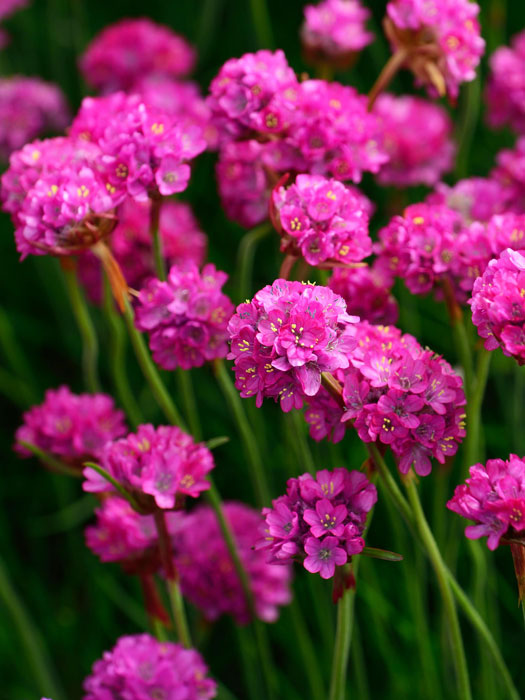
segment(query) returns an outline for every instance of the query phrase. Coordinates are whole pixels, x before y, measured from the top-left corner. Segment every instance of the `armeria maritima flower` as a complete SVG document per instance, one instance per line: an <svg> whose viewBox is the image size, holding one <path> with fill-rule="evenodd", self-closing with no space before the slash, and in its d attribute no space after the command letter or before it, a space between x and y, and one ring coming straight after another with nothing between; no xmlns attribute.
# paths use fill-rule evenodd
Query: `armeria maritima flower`
<svg viewBox="0 0 525 700"><path fill-rule="evenodd" d="M438 183L433 191L426 197L426 203L434 205L443 205L458 212L466 225L475 221L486 222L493 216L511 210L509 199L513 196L508 187L501 182L491 177L472 177L457 181L452 187L442 182Z"/></svg>
<svg viewBox="0 0 525 700"><path fill-rule="evenodd" d="M205 475L214 467L212 454L204 444L194 442L192 437L175 426L162 426L155 428L150 424L139 426L136 432L106 445L101 454L101 463L108 473L133 494L145 510L153 511L157 508L169 510L175 508L178 496L198 497L201 492L210 488ZM86 468L84 472L85 479L83 489L90 492L102 492L114 490L110 483L91 468Z"/></svg>
<svg viewBox="0 0 525 700"><path fill-rule="evenodd" d="M392 281L391 276L386 276L376 267L376 265L353 268L335 268L328 282L328 286L346 301L348 312L374 324L386 325L396 323L398 316L398 307L397 302L391 291Z"/></svg>
<svg viewBox="0 0 525 700"><path fill-rule="evenodd" d="M301 408L305 396L313 396L319 391L322 371L332 371L349 366L348 353L355 345L355 325L359 318L347 315L345 301L325 287L279 279L258 292L252 300L238 306L228 325L231 341L231 351L228 357L235 360L235 384L243 398L256 396L256 406L262 405L263 398L270 397L280 402L281 408L287 412L294 408Z"/></svg>
<svg viewBox="0 0 525 700"><path fill-rule="evenodd" d="M166 641L162 642L147 634L121 636L113 649L105 652L102 658L94 663L91 674L84 681L84 700L108 700L120 697L129 700L144 700L152 698L163 698L171 700L207 700L216 696L216 682L206 676L208 670L200 654L194 649L186 649L182 645Z"/></svg>
<svg viewBox="0 0 525 700"><path fill-rule="evenodd" d="M250 614L240 582L219 526L216 515L209 506L203 505L181 518L180 526L173 540L176 567L179 574L183 594L200 609L208 620L215 620L223 614L232 615L238 624L246 624L250 619ZM248 576L253 594L257 616L267 622L275 621L279 613L278 607L291 601L290 587L291 571L289 567L275 567L268 563L263 552L254 549L262 522L261 514L241 503L229 502L224 504L224 513L231 527L242 564Z"/></svg>
<svg viewBox="0 0 525 700"><path fill-rule="evenodd" d="M499 152L496 157L496 166L490 174L490 177L496 179L506 191L506 210L513 211L519 213L525 213L525 136L521 136L517 141L514 147L510 149L504 149Z"/></svg>
<svg viewBox="0 0 525 700"><path fill-rule="evenodd" d="M276 188L272 194L273 217L281 237L281 250L291 255L301 255L310 265L315 266L327 262L359 262L371 253L372 245L368 230L369 214L371 207L370 201L354 187L348 187L336 180L317 175L299 174L292 186Z"/></svg>
<svg viewBox="0 0 525 700"><path fill-rule="evenodd" d="M501 46L490 56L490 73L485 94L489 123L493 126L498 127L508 124L520 133L525 133L525 32L522 31L511 39L511 47Z"/></svg>
<svg viewBox="0 0 525 700"><path fill-rule="evenodd" d="M525 256L522 251L509 249L503 251L499 257L490 261L483 275L475 281L472 293L472 298L469 302L472 308L472 319L481 337L485 339L485 349L493 350L500 346L504 354L515 358L520 365L525 363Z"/></svg>
<svg viewBox="0 0 525 700"><path fill-rule="evenodd" d="M109 442L123 436L127 431L123 412L115 408L113 399L105 394L73 394L67 386L62 386L57 389L50 389L46 391L44 402L40 405L33 407L23 414L23 425L18 428L15 438L15 449L23 456L30 456L30 452L18 443L22 441L30 443L44 451L70 464L78 466L88 459L97 459L101 456L103 447Z"/></svg>
<svg viewBox="0 0 525 700"><path fill-rule="evenodd" d="M87 83L103 93L108 93L120 90L133 91L137 82L145 77L161 75L178 78L187 74L193 69L195 61L195 51L184 38L165 26L157 24L146 18L140 19L125 19L107 27L93 40L80 60L80 69Z"/></svg>
<svg viewBox="0 0 525 700"><path fill-rule="evenodd" d="M334 576L336 566L344 565L352 555L359 554L364 548L363 533L367 515L377 501L377 491L364 474L357 471L348 471L344 468L337 468L332 471L324 470L317 472L315 478L308 473L288 480L286 494L274 500L271 508L263 508L266 523L262 529L264 536L256 546L268 551L269 562L280 564L296 559L303 562L303 567L312 573L319 573L324 580Z"/></svg>
<svg viewBox="0 0 525 700"><path fill-rule="evenodd" d="M162 368L171 370L179 366L185 369L202 366L206 361L225 357L228 351L227 342L227 323L234 309L232 301L220 290L227 279L226 273L217 270L213 264L206 264L200 273L194 262L170 268L167 281L151 280L139 294L136 321L139 330L148 332L150 336L150 346L155 360Z"/></svg>
<svg viewBox="0 0 525 700"><path fill-rule="evenodd" d="M524 541L525 519L525 460L512 453L508 460L496 459L487 460L486 465L476 464L470 467L470 478L466 478L466 483L456 487L453 498L447 502L447 508L476 523L467 527L464 534L470 539L477 539L487 535L487 545L492 551L499 546L501 538Z"/></svg>

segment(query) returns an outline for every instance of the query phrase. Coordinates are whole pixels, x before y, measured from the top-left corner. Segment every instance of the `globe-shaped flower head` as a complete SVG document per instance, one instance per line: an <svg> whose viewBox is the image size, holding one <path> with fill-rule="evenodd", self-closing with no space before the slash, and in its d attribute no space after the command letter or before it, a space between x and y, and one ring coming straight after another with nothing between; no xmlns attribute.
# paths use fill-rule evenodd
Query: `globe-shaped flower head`
<svg viewBox="0 0 525 700"><path fill-rule="evenodd" d="M488 112L488 120L491 125L498 127L508 124L521 134L525 133L525 32L521 32L512 38L511 46L501 46L490 56L490 73L485 94Z"/></svg>

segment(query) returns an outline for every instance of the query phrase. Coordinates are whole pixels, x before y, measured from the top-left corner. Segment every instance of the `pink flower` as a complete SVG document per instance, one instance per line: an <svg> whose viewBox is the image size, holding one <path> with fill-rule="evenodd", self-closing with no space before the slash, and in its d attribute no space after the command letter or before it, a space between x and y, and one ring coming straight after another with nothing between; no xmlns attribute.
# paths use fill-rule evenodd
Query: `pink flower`
<svg viewBox="0 0 525 700"><path fill-rule="evenodd" d="M0 19L4 19L4 18L28 4L28 0L0 0Z"/></svg>
<svg viewBox="0 0 525 700"><path fill-rule="evenodd" d="M310 265L316 266L327 261L350 262L359 262L371 253L372 245L368 230L370 203L356 188L348 187L335 180L316 175L299 174L294 184L287 188L281 187L272 192L272 205L274 214L281 237L281 250L293 255L301 254Z"/></svg>
<svg viewBox="0 0 525 700"><path fill-rule="evenodd" d="M520 213L525 213L525 197L523 193L525 184L525 137L519 137L513 149L504 149L497 154L496 159L497 165L495 169L491 172L490 176L499 182L506 195L506 205L505 210Z"/></svg>
<svg viewBox="0 0 525 700"><path fill-rule="evenodd" d="M136 432L106 445L101 454L101 463L104 468L139 500L146 510L152 511L157 508L169 510L175 508L177 496L198 497L201 492L210 488L205 475L214 467L213 458L210 451L202 444L194 442L191 436L183 432L177 427L141 425ZM112 491L111 484L91 468L86 468L84 472L85 479L83 489L91 492Z"/></svg>
<svg viewBox="0 0 525 700"><path fill-rule="evenodd" d="M145 77L158 76L180 77L192 71L195 61L195 52L186 40L167 27L155 23L148 19L125 19L107 27L93 40L80 60L80 69L86 81L99 91L106 94L120 90L133 90L137 82Z"/></svg>
<svg viewBox="0 0 525 700"><path fill-rule="evenodd" d="M323 499L317 502L315 510L306 509L303 515L304 520L311 526L310 530L313 536L317 538L329 533L337 537L340 537L344 529L343 523L347 515L347 508L343 505L335 506L327 499Z"/></svg>
<svg viewBox="0 0 525 700"><path fill-rule="evenodd" d="M306 570L312 573L319 573L324 580L333 577L335 571L335 567L345 564L348 558L345 550L338 546L340 540L336 537L327 536L322 541L313 536L305 540L304 549L307 555L304 561L304 566Z"/></svg>
<svg viewBox="0 0 525 700"><path fill-rule="evenodd" d="M398 317L398 307L397 302L391 292L393 281L392 277L386 274L375 265L355 268L335 268L328 282L328 286L346 301L348 313L355 315L374 324L388 325L396 322Z"/></svg>
<svg viewBox="0 0 525 700"><path fill-rule="evenodd" d="M522 534L525 529L525 461L512 453L508 460L494 459L487 461L486 465L478 464L470 467L470 478L466 478L466 484L457 485L453 498L446 504L449 509L476 523L467 527L464 534L470 539L477 539L483 536L488 536L487 544L489 549L494 550L499 546L501 537L518 540L523 540Z"/></svg>
<svg viewBox="0 0 525 700"><path fill-rule="evenodd" d="M106 443L118 438L126 433L125 418L123 412L115 408L113 398L104 394L73 394L67 386L62 386L55 390L51 389L46 391L44 402L40 405L33 407L23 414L23 425L18 428L15 437L15 450L25 458L32 454L18 443L22 441L30 443L44 451L67 462L73 466L80 467L83 462L90 459L99 459Z"/></svg>
<svg viewBox="0 0 525 700"><path fill-rule="evenodd" d="M91 675L84 680L85 700L99 700L121 696L138 700L155 697L185 700L207 700L216 696L216 682L206 677L208 670L199 653L193 649L185 649L182 645L167 641L161 642L148 634L121 636L113 649L105 652L102 658L94 663Z"/></svg>
<svg viewBox="0 0 525 700"><path fill-rule="evenodd" d="M490 73L485 92L485 97L488 109L488 121L492 126L499 127L509 123L518 133L524 133L525 129L525 32L520 32L512 38L510 47L502 46L495 51L490 58Z"/></svg>
<svg viewBox="0 0 525 700"><path fill-rule="evenodd" d="M398 97L384 93L379 96L374 104L373 111L381 120L384 130L384 145L389 158L378 173L377 178L380 183L386 185L411 186L422 184L432 186L446 173L452 169L454 163L455 145L452 139L452 121L443 107L421 98L405 95ZM418 136L423 130L425 134L424 140Z"/></svg>
<svg viewBox="0 0 525 700"><path fill-rule="evenodd" d="M453 187L439 182L434 191L426 197L426 203L434 205L444 205L460 214L465 223L469 224L474 221L487 222L492 216L503 213L509 210L509 198L511 194L509 188L494 178L472 177L457 182Z"/></svg>

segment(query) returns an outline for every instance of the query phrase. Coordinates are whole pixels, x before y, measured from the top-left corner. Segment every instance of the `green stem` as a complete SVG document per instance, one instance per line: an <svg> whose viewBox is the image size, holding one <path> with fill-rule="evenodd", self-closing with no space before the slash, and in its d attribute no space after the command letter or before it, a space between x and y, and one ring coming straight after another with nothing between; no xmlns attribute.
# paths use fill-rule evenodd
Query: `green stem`
<svg viewBox="0 0 525 700"><path fill-rule="evenodd" d="M190 648L192 644L185 612L183 599L178 580L167 580L166 582L169 600L175 624L178 639L186 648Z"/></svg>
<svg viewBox="0 0 525 700"><path fill-rule="evenodd" d="M191 374L191 370L184 370L179 367L176 372L178 389L181 396L186 419L189 425L190 431L196 441L202 440L202 431L198 413L197 406L193 389Z"/></svg>
<svg viewBox="0 0 525 700"><path fill-rule="evenodd" d="M410 506L404 497L389 469L384 459L375 443L367 443L366 446L382 481L390 496L394 503L405 520L409 525L413 527L413 516Z"/></svg>
<svg viewBox="0 0 525 700"><path fill-rule="evenodd" d="M294 437L295 437L297 449L300 455L301 463L300 473L301 473L305 470L312 474L315 474L315 463L309 446L307 437L305 433L305 423L303 415L298 411L295 410L283 415L291 417L289 419L292 424Z"/></svg>
<svg viewBox="0 0 525 700"><path fill-rule="evenodd" d="M458 149L456 160L455 176L456 180L466 177L469 171L469 156L471 151L472 141L476 132L476 124L478 120L480 106L481 84L481 79L479 75L472 81L463 87L461 99L462 107L455 136L455 140L458 145Z"/></svg>
<svg viewBox="0 0 525 700"><path fill-rule="evenodd" d="M326 700L326 693L316 651L313 644L302 614L296 597L294 597L290 605L290 609L296 642L299 646L303 663L303 669L307 677L313 700Z"/></svg>
<svg viewBox="0 0 525 700"><path fill-rule="evenodd" d="M98 376L98 343L95 331L88 309L84 295L79 285L75 270L65 266L62 267L66 286L72 309L82 340L82 360L84 379L87 389L92 393L100 392L100 384Z"/></svg>
<svg viewBox="0 0 525 700"><path fill-rule="evenodd" d="M452 327L456 349L458 353L460 361L464 371L465 382L465 391L468 403L470 399L473 385L473 373L472 351L465 324L463 318L452 321Z"/></svg>
<svg viewBox="0 0 525 700"><path fill-rule="evenodd" d="M260 681L259 675L260 673L260 666L257 657L251 628L235 626L235 630L237 634L239 651L241 656L243 673L245 678L245 683L250 700L266 700L264 693L263 685Z"/></svg>
<svg viewBox="0 0 525 700"><path fill-rule="evenodd" d="M243 300L251 296L252 286L253 263L257 246L260 241L273 231L270 221L266 221L247 232L242 238L238 250L237 259L238 281L238 290L239 298Z"/></svg>
<svg viewBox="0 0 525 700"><path fill-rule="evenodd" d="M142 512L132 495L123 487L121 483L117 480L107 471L100 465L96 463L88 461L84 463L84 467L89 467L95 471L114 487L117 492L130 504L132 508L138 512Z"/></svg>
<svg viewBox="0 0 525 700"><path fill-rule="evenodd" d="M250 0L250 4L254 28L258 43L260 48L269 49L273 49L273 37L270 19L267 6L265 0Z"/></svg>
<svg viewBox="0 0 525 700"><path fill-rule="evenodd" d="M161 236L159 228L160 212L162 202L162 198L158 197L152 197L150 200L151 205L150 212L149 230L153 248L155 267L157 277L162 281L166 280L166 269Z"/></svg>
<svg viewBox="0 0 525 700"><path fill-rule="evenodd" d="M168 392L148 351L142 334L137 330L134 324L134 313L128 299L124 299L125 307L124 316L133 348L139 364L157 402L170 423L176 425L185 430L185 424Z"/></svg>
<svg viewBox="0 0 525 700"><path fill-rule="evenodd" d="M464 459L464 464L465 476L468 476L468 469L482 458L480 447L481 431L481 410L488 377L492 353L482 348L479 355L475 383L471 390L470 398L468 404L468 413L467 432L465 440Z"/></svg>
<svg viewBox="0 0 525 700"><path fill-rule="evenodd" d="M270 494L262 461L258 450L257 441L245 414L241 399L231 379L228 369L222 360L216 360L214 363L215 375L236 423L250 467L250 473L259 506L270 504Z"/></svg>
<svg viewBox="0 0 525 700"><path fill-rule="evenodd" d="M41 695L51 697L55 700L62 700L64 695L55 678L51 659L48 654L40 634L30 617L22 602L11 584L7 570L0 560L0 599L5 610L9 612L25 653L28 668L34 677Z"/></svg>
<svg viewBox="0 0 525 700"><path fill-rule="evenodd" d="M141 413L129 384L126 371L126 333L122 324L122 320L115 307L111 290L106 274L104 280L104 310L109 328L109 341L108 352L111 374L117 394L131 425L135 430L141 422Z"/></svg>
<svg viewBox="0 0 525 700"><path fill-rule="evenodd" d="M52 470L60 474L71 476L77 478L81 478L81 471L73 468L60 461L31 443L24 441L19 441L19 444L28 450Z"/></svg>
<svg viewBox="0 0 525 700"><path fill-rule="evenodd" d="M446 566L442 558L423 511L414 478L410 474L405 483L408 497L412 510L415 525L435 572L443 601L445 614L447 618L452 649L452 658L456 669L458 689L458 699L471 700L471 695L468 671L462 637L453 594L451 589Z"/></svg>
<svg viewBox="0 0 525 700"><path fill-rule="evenodd" d="M346 696L346 678L353 620L355 589L345 592L338 603L336 632L329 699L332 700L345 700Z"/></svg>

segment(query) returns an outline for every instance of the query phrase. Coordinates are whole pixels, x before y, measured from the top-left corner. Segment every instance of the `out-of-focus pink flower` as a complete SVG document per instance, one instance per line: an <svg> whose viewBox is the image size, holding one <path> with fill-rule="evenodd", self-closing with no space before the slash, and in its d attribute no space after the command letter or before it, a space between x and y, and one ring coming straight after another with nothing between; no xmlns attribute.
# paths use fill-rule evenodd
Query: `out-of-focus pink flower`
<svg viewBox="0 0 525 700"><path fill-rule="evenodd" d="M467 225L474 221L486 222L494 215L501 214L511 209L509 200L512 195L511 190L501 182L491 177L472 177L458 181L455 185L451 186L441 182L437 184L433 192L427 196L426 203L434 205L443 205L458 212Z"/></svg>
<svg viewBox="0 0 525 700"><path fill-rule="evenodd" d="M4 18L22 8L28 4L28 0L0 0L0 20L3 20Z"/></svg>
<svg viewBox="0 0 525 700"><path fill-rule="evenodd" d="M490 73L486 88L485 95L487 106L488 121L493 126L498 127L508 124L520 133L525 133L525 32L521 32L512 38L510 47L502 46L495 51L490 58Z"/></svg>
<svg viewBox="0 0 525 700"><path fill-rule="evenodd" d="M397 302L391 292L392 278L384 275L376 265L353 268L335 268L328 282L329 287L346 301L348 313L358 316L362 319L374 324L388 325L396 322L398 317L398 307Z"/></svg>

